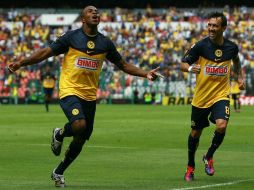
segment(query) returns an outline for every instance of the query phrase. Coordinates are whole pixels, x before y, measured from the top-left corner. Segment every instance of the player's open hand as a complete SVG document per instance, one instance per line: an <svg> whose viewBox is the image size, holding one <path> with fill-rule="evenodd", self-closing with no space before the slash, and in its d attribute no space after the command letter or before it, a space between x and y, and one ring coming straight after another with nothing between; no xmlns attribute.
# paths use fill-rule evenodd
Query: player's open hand
<svg viewBox="0 0 254 190"><path fill-rule="evenodd" d="M8 68L9 72L13 73L19 69L20 69L21 65L22 67L22 62L24 62L25 58L25 56L21 55L19 56L14 56L12 60L12 63L8 65Z"/></svg>
<svg viewBox="0 0 254 190"><path fill-rule="evenodd" d="M18 63L12 63L8 65L8 68L9 72L13 73L20 68L20 64Z"/></svg>
<svg viewBox="0 0 254 190"><path fill-rule="evenodd" d="M192 64L194 65L190 66L188 70L190 70L188 71L194 73L199 74L201 70L201 68L199 64Z"/></svg>
<svg viewBox="0 0 254 190"><path fill-rule="evenodd" d="M158 67L154 69L149 72L148 71L147 78L147 79L153 81L157 79L158 77L163 78L165 77L158 72L158 71L160 67Z"/></svg>

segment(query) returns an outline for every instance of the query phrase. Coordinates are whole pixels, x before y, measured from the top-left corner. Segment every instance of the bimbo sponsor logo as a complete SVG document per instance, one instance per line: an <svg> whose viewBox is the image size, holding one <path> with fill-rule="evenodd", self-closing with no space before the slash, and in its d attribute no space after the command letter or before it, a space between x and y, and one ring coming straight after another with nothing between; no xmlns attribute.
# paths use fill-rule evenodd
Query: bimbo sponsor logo
<svg viewBox="0 0 254 190"><path fill-rule="evenodd" d="M90 70L97 70L97 69L99 66L99 60L86 58L77 58L76 63L75 62L76 67L89 69Z"/></svg>
<svg viewBox="0 0 254 190"><path fill-rule="evenodd" d="M228 73L228 69L227 66L216 66L206 65L205 68L205 74L215 76L213 75L218 76L224 76Z"/></svg>

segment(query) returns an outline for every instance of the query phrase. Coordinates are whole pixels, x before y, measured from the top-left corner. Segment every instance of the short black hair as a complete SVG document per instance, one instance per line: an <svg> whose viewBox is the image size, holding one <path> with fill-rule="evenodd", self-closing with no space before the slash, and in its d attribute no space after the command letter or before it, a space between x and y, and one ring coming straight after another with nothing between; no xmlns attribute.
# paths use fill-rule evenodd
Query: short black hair
<svg viewBox="0 0 254 190"><path fill-rule="evenodd" d="M85 6L80 12L79 17L81 19L82 19L84 15L84 10L90 5Z"/></svg>
<svg viewBox="0 0 254 190"><path fill-rule="evenodd" d="M221 24L222 27L227 26L227 18L226 17L223 13L219 12L213 12L208 15L208 19L215 18L216 18L220 17L222 21Z"/></svg>

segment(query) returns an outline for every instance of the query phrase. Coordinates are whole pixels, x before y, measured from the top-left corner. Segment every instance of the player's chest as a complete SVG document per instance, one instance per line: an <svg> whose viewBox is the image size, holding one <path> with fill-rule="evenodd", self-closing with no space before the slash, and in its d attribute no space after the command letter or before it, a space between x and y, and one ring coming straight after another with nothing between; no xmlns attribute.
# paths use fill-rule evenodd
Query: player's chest
<svg viewBox="0 0 254 190"><path fill-rule="evenodd" d="M205 47L201 52L202 57L203 57L210 61L218 63L227 61L233 59L234 56L235 58L234 49L232 48L227 48L211 47Z"/></svg>

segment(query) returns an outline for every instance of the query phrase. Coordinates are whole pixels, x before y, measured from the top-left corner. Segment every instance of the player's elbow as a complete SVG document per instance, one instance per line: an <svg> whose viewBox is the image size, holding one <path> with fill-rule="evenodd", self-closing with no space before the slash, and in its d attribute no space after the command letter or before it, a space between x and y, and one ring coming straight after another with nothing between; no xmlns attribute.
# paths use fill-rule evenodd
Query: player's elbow
<svg viewBox="0 0 254 190"><path fill-rule="evenodd" d="M129 68L127 63L125 61L121 60L119 64L117 64L118 68L123 71L123 72L128 73L128 69L129 71L128 67Z"/></svg>
<svg viewBox="0 0 254 190"><path fill-rule="evenodd" d="M45 59L54 55L52 49L49 47L45 48L44 48L40 51L42 51L41 54L44 59Z"/></svg>

